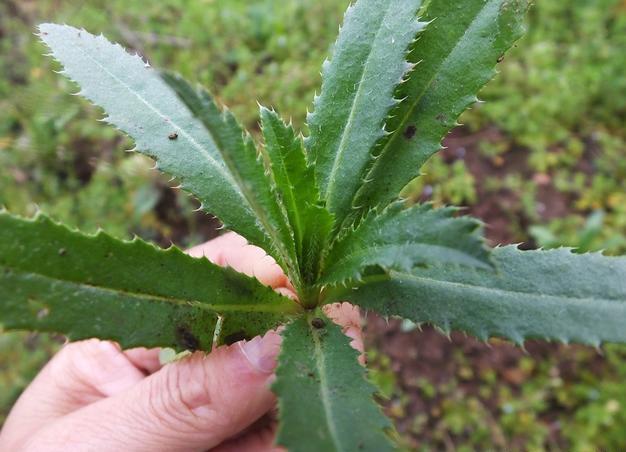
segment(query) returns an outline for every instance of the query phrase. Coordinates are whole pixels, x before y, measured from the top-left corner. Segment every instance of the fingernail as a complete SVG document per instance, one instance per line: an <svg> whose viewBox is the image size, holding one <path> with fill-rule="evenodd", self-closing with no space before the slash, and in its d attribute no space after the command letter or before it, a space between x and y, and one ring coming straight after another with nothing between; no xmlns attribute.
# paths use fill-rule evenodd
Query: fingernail
<svg viewBox="0 0 626 452"><path fill-rule="evenodd" d="M265 374L271 374L276 366L276 360L279 350L281 338L277 333L271 331L262 337L259 336L249 341L241 341L237 343L243 355L255 371Z"/></svg>

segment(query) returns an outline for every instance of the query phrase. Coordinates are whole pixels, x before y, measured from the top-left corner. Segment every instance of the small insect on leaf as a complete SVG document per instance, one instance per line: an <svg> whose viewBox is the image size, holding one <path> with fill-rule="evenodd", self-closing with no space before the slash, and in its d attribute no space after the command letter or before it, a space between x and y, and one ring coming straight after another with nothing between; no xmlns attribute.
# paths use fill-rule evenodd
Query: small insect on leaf
<svg viewBox="0 0 626 452"><path fill-rule="evenodd" d="M415 135L416 131L416 127L413 125L409 125L405 130L403 134L406 139L410 139Z"/></svg>
<svg viewBox="0 0 626 452"><path fill-rule="evenodd" d="M319 329L321 329L325 327L325 321L320 318L315 318L311 320L311 324L314 328Z"/></svg>
<svg viewBox="0 0 626 452"><path fill-rule="evenodd" d="M176 140L178 138L178 134L175 132L168 134L168 138L171 140Z"/></svg>

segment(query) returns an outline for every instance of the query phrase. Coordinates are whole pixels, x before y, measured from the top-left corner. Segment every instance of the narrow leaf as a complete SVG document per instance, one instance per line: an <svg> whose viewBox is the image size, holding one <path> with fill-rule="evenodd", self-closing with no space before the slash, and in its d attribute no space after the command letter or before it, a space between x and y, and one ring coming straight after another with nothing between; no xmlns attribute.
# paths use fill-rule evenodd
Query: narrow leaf
<svg viewBox="0 0 626 452"><path fill-rule="evenodd" d="M223 319L222 338L226 341L262 334L287 320L298 309L298 305L255 280L231 269L218 267L207 260L191 258L175 247L164 250L137 239L130 242L117 240L101 232L94 235L85 235L62 226L41 215L30 221L0 212L0 325L7 329L24 329L62 333L74 340L92 337L116 340L125 348L137 346L185 348L210 350L218 315Z"/></svg>
<svg viewBox="0 0 626 452"><path fill-rule="evenodd" d="M211 136L222 159L247 202L257 217L261 228L270 236L271 242L269 251L287 271L293 284L298 288L301 286L299 276L293 233L288 223L287 214L281 207L272 190L271 178L266 173L263 157L257 151L254 143L249 134L245 133L229 110L221 111L210 93L201 87L195 89L179 75L166 73L161 74L165 82L170 86L189 109L202 123Z"/></svg>
<svg viewBox="0 0 626 452"><path fill-rule="evenodd" d="M296 320L285 327L276 381L272 388L278 396L280 422L277 443L292 452L343 451L370 451L381 452L394 450L383 430L391 427L389 420L384 417L372 398L375 389L365 378L365 369L357 362L358 353L349 345L350 339L344 335L339 327L326 317L309 314Z"/></svg>
<svg viewBox="0 0 626 452"><path fill-rule="evenodd" d="M230 118L224 120L223 136L212 136L163 81L157 72L138 56L127 54L121 46L111 43L101 36L95 36L74 27L43 23L40 27L40 37L52 51L52 55L64 65L63 73L81 86L80 94L105 109L108 114L106 121L130 135L135 141L137 150L157 160L157 168L177 178L182 188L192 193L201 201L203 208L217 216L226 227L243 235L251 242L272 253L278 261L285 262L284 256L274 253L276 241L268 223L259 220L259 208L248 194L253 189L242 184L241 180L231 173L231 169L224 160L225 153L252 153L249 143L244 145L245 149L224 149L223 146L241 146L237 135L241 133ZM255 179L255 189L265 189ZM223 138L230 133L230 141Z"/></svg>
<svg viewBox="0 0 626 452"><path fill-rule="evenodd" d="M454 264L489 269L491 265L488 252L480 233L481 223L470 217L455 217L456 208L433 209L429 204L415 205L405 209L403 202L396 202L381 212L374 210L362 221L356 229L350 230L334 244L325 261L324 275L321 279L321 284L337 284L360 279L363 272L370 267L377 266L385 270L409 271L414 267L420 265Z"/></svg>
<svg viewBox="0 0 626 452"><path fill-rule="evenodd" d="M541 338L557 340L565 343L578 342L597 346L602 342L626 342L626 257L607 257L600 254L574 254L568 249L541 251L521 251L512 245L495 249L492 254L499 273L447 266L414 269L410 272L391 271L386 275L373 276L354 290L341 290L329 296L329 300L347 300L386 315L396 315L415 321L435 324L444 330L459 329L485 340L490 336L501 336L522 344L525 338Z"/></svg>
<svg viewBox="0 0 626 452"><path fill-rule="evenodd" d="M410 67L406 60L407 49L423 25L417 21L417 11L420 6L421 0L360 0L346 10L343 25L333 51L332 60L324 62L321 95L315 99L314 110L307 118L310 134L306 142L310 160L314 162L321 191L329 210L335 214L338 226L351 209L351 202L364 177L364 169L369 165L373 145L386 134L383 127L390 108L395 105L394 90Z"/></svg>
<svg viewBox="0 0 626 452"><path fill-rule="evenodd" d="M287 214L294 238L298 259L303 279L309 284L317 280L322 252L325 248L333 225L332 215L320 205L320 197L313 169L307 165L301 138L296 135L292 127L286 125L274 111L261 107L261 122L267 156L269 160L278 198Z"/></svg>
<svg viewBox="0 0 626 452"><path fill-rule="evenodd" d="M442 137L454 126L459 115L476 100L477 93L496 74L495 67L504 54L523 33L523 21L527 7L527 0L463 0L452 2L445 0L431 0L426 8L424 20L429 20L429 24L414 45L408 60L417 64L405 83L401 85L398 95L404 99L392 113L386 127L391 133L376 151L378 157L367 177L367 182L358 193L354 204L365 212L374 206L385 205L398 196L403 187L419 174L419 169L431 155L440 149Z"/></svg>

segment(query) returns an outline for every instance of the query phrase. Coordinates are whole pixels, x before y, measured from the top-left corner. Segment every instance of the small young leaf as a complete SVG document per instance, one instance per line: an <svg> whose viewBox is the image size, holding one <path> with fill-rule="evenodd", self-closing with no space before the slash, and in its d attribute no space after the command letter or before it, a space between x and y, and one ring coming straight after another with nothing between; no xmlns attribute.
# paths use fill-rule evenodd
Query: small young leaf
<svg viewBox="0 0 626 452"><path fill-rule="evenodd" d="M416 18L422 0L359 0L346 11L343 25L333 51L332 59L324 63L321 95L314 100L314 110L307 118L310 134L306 141L310 160L314 162L320 190L329 210L335 214L338 227L351 209L351 203L364 175L364 170L370 162L372 146L386 134L383 128L388 112L397 102L394 98L394 90L411 66L406 60L407 49L423 25Z"/></svg>
<svg viewBox="0 0 626 452"><path fill-rule="evenodd" d="M453 2L446 0L431 0L426 7L425 19L430 22L413 47L409 57L410 62L418 63L405 82L400 87L398 95L404 99L391 114L386 129L393 133L386 138L375 152L378 156L354 202L363 213L378 205L385 205L398 196L403 187L419 174L419 170L426 160L441 147L440 143L445 134L454 126L459 115L470 105L475 102L477 93L496 74L495 67L502 56L524 32L523 21L527 7L527 0L468 0Z"/></svg>
<svg viewBox="0 0 626 452"><path fill-rule="evenodd" d="M488 252L480 233L480 222L468 216L454 217L456 209L452 208L433 209L431 205L415 205L404 209L404 202L395 202L381 212L373 210L354 230L350 230L334 244L326 258L326 264L320 284L336 284L360 279L363 272L370 267L378 266L386 270L410 271L414 266L436 264L454 264L489 269L491 265Z"/></svg>
<svg viewBox="0 0 626 452"><path fill-rule="evenodd" d="M218 316L223 317L222 338L227 342L231 338L250 337L264 333L289 319L300 308L296 303L251 278L227 268L218 267L207 260L191 258L175 247L164 250L137 239L130 242L117 240L103 233L91 236L72 231L41 215L30 221L0 212L0 326L9 329L25 329L63 333L73 340L95 337L116 340L125 348L139 346L210 350Z"/></svg>
<svg viewBox="0 0 626 452"><path fill-rule="evenodd" d="M277 444L286 447L290 452L345 451L364 451L381 452L394 450L383 430L391 427L389 420L384 417L372 398L375 388L365 379L365 369L357 362L358 352L349 345L350 339L344 335L339 327L321 314L310 314L296 320L285 327L276 380L272 388L278 396L280 424L278 433Z"/></svg>
<svg viewBox="0 0 626 452"><path fill-rule="evenodd" d="M108 114L106 121L130 135L135 141L137 150L157 160L157 167L180 180L182 188L192 193L201 201L203 208L217 216L226 227L243 235L248 240L264 249L282 263L286 261L284 253L275 253L277 241L274 236L272 212L268 211L266 221L259 215L258 198L249 194L257 189L263 195L270 181L260 182L256 174L263 172L261 162L258 168L247 168L256 175L243 183L238 174L233 174L231 162L226 163L224 155L235 153L249 165L256 156L248 139L243 140L241 131L231 117L224 117L220 136L211 135L163 81L157 72L138 56L128 54L121 46L111 43L102 36L97 37L74 27L43 23L40 27L41 38L52 51L52 55L64 65L63 73L81 86L80 94L105 109ZM232 145L238 148L223 148Z"/></svg>
<svg viewBox="0 0 626 452"><path fill-rule="evenodd" d="M315 282L318 276L322 251L325 249L333 224L332 215L320 205L320 197L312 167L307 166L301 138L296 135L292 127L286 125L274 111L261 107L261 123L267 155L270 163L278 197L287 213L294 237L301 273L306 283L311 284Z"/></svg>
<svg viewBox="0 0 626 452"><path fill-rule="evenodd" d="M575 254L567 249L543 251L521 251L512 245L493 250L492 255L499 273L449 266L426 268L416 268L409 272L390 271L385 275L371 276L354 290L338 290L328 297L328 301L347 300L387 316L392 315L404 317L418 323L429 322L445 330L460 329L485 340L492 335L508 338L522 344L525 338L537 338L597 345L603 342L626 342L626 257L608 257L597 254Z"/></svg>

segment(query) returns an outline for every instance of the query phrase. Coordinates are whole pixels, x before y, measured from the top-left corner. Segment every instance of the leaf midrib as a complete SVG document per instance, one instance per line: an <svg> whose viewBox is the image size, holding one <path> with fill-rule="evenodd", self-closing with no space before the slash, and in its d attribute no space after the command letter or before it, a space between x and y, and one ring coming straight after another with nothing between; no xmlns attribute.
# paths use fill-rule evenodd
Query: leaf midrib
<svg viewBox="0 0 626 452"><path fill-rule="evenodd" d="M211 165L215 167L222 175L226 179L236 184L232 177L219 162L217 162L203 146L183 128L176 123L169 117L163 113L149 102L140 94L131 88L131 87L109 70L96 59L86 52L82 46L77 46L85 56L99 67L116 82L133 95L141 102L145 105L158 116L170 123L174 129L178 131L195 148L208 160Z"/></svg>
<svg viewBox="0 0 626 452"><path fill-rule="evenodd" d="M441 63L434 68L432 77L428 80L419 96L416 97L414 101L409 103L409 107L406 111L406 113L394 132L389 138L378 153L379 157L383 155L391 145L397 141L412 114L417 106L429 90L440 71L441 68L446 65L451 56L463 41L478 19L492 2L497 0L488 0L483 7L479 10L474 18L469 25L458 39L456 43L448 53ZM353 197L352 204L357 199L358 191ZM419 64L416 69L419 70Z"/></svg>
<svg viewBox="0 0 626 452"><path fill-rule="evenodd" d="M332 440L337 451L341 452L345 450L339 439L339 434L332 420L333 415L332 399L328 385L329 377L327 374L325 357L322 349L322 345L318 333L311 324L311 318L307 318L307 325L310 331L314 344L315 361L317 365L318 373L320 380L320 398L324 411L326 424Z"/></svg>
<svg viewBox="0 0 626 452"><path fill-rule="evenodd" d="M501 295L518 295L528 297L538 297L556 302L560 302L564 299L584 303L595 302L593 303L604 302L611 304L618 303L624 303L626 300L618 298L608 298L578 297L567 295L556 295L539 292L531 292L516 290L496 288L492 287L433 278L415 275L411 273L392 270L385 275L377 275L364 279L360 287L365 286L370 283L386 281L393 281L394 277L401 279L405 279L429 283L433 285L446 286L453 286L458 288L480 292L489 292Z"/></svg>
<svg viewBox="0 0 626 452"><path fill-rule="evenodd" d="M346 139L352 129L356 107L362 103L363 98L360 94L363 87L363 83L366 73L369 73L369 67L373 53L371 50L363 66L362 74L358 82L358 87L353 100L351 110L342 132L342 137L335 156L331 170L325 198L329 200L328 207L330 208L332 198L331 198L337 179L335 175L338 169L338 166L346 147ZM373 49L378 40L381 31L391 8L391 2L389 2L385 13L382 17L375 35L369 48Z"/></svg>
<svg viewBox="0 0 626 452"><path fill-rule="evenodd" d="M287 303L278 304L262 303L238 304L211 304L196 300L190 300L132 291L96 285L60 278L51 277L42 273L31 271L26 271L16 268L5 266L0 266L0 280L2 277L2 271L7 269L15 274L29 276L34 276L46 280L56 282L60 282L90 290L95 290L133 298L143 299L147 301L153 301L162 302L184 306L191 306L212 312L260 312L284 314L291 312L291 310L286 308L291 305ZM286 296L284 300L289 300Z"/></svg>

